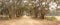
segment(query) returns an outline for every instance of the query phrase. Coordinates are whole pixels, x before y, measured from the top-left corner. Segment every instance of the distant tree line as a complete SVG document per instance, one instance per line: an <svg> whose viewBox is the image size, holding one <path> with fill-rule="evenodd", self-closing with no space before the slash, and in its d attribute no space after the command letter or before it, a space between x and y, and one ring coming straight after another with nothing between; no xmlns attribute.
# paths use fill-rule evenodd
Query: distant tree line
<svg viewBox="0 0 60 25"><path fill-rule="evenodd" d="M54 1L58 3L59 2L59 0L56 1L56 0L3 0L3 1L0 1L0 13L1 15L9 15L9 18L15 18L15 17L20 17L23 16L23 13L25 11L28 12L29 15L36 18L41 18L41 19L44 19L44 16L49 13L50 10L49 10L49 2ZM58 1L58 2L57 1Z"/></svg>

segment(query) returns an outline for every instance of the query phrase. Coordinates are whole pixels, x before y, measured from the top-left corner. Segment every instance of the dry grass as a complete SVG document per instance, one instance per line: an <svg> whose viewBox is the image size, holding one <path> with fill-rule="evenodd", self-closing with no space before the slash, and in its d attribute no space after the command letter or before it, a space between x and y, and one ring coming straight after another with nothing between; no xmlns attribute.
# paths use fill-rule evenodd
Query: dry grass
<svg viewBox="0 0 60 25"><path fill-rule="evenodd" d="M0 25L59 25L60 23L59 21L55 21L43 20L36 20L32 19L28 16L25 16L20 19L18 19L6 20L3 21L3 20L0 21Z"/></svg>
<svg viewBox="0 0 60 25"><path fill-rule="evenodd" d="M60 16L45 16L46 19L51 20L56 20L60 21Z"/></svg>

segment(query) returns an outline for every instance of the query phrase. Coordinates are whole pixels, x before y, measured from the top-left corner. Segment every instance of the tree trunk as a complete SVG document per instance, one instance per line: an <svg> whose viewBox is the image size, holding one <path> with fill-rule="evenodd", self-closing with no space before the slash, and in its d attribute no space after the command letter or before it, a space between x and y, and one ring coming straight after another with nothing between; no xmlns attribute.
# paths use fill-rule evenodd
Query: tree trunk
<svg viewBox="0 0 60 25"><path fill-rule="evenodd" d="M41 14L41 17L39 18L44 19L44 14Z"/></svg>

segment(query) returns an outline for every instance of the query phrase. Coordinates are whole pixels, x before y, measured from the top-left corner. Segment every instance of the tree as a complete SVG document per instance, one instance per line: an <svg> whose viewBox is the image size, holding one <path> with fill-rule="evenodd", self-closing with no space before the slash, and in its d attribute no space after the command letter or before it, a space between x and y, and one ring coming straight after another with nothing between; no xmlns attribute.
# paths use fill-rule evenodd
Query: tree
<svg viewBox="0 0 60 25"><path fill-rule="evenodd" d="M33 10L30 11L35 14L32 14L36 17L34 18L38 18L44 19L44 17L49 11L49 7L48 2L46 5L46 1L42 0L35 1L33 0L35 2L32 2L33 7L32 5L33 9L32 7ZM45 2L44 5L41 3ZM39 13L39 17L38 16ZM31 8L30 7L30 9L31 9Z"/></svg>
<svg viewBox="0 0 60 25"><path fill-rule="evenodd" d="M22 0L5 0L0 2L2 2L2 7L3 9L2 9L3 11L0 12L3 13L3 16L4 14L6 15L7 14L9 15L9 18L15 18L16 16L21 16L22 15L23 10L21 6ZM6 12L6 14L5 13ZM15 15L17 15L15 16ZM6 12L7 11L7 12ZM8 12L8 13L7 13Z"/></svg>
<svg viewBox="0 0 60 25"><path fill-rule="evenodd" d="M44 19L44 16L49 12L49 6L48 3L46 4L46 1L39 1L40 3L39 6L37 8L39 9L40 8L40 10L38 10L38 14L40 14L40 17L41 19ZM42 4L44 2L44 5ZM40 13L39 13L40 12Z"/></svg>
<svg viewBox="0 0 60 25"><path fill-rule="evenodd" d="M3 8L6 10L7 8L9 12L8 11L9 15L9 18L13 18L17 17L22 16L24 11L28 12L30 15L30 16L34 16L35 18L40 18L44 19L44 16L48 13L49 9L49 6L46 0L25 0L27 1L21 0L10 0L6 1L8 0L4 1L6 0L2 1L3 2L2 6L3 4ZM43 2L44 2L44 3L43 4ZM46 5L46 3L47 3L47 4ZM4 10L3 9L3 11L4 11ZM38 17L38 16L39 16L40 17Z"/></svg>
<svg viewBox="0 0 60 25"><path fill-rule="evenodd" d="M12 2L10 6L9 7L9 14L10 18L14 18L14 17L18 16L17 17L21 16L23 12L23 10L21 6L21 4L22 0L12 0ZM16 12L16 13L15 14L15 12ZM16 15L16 16L15 16L15 15Z"/></svg>

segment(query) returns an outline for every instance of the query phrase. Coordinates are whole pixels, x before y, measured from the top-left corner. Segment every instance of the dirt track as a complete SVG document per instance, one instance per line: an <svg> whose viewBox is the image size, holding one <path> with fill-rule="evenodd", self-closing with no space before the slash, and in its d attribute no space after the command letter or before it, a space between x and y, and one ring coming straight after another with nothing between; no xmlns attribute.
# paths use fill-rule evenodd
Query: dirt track
<svg viewBox="0 0 60 25"><path fill-rule="evenodd" d="M58 22L51 21L43 20L35 20L30 18L30 17L25 16L20 19L18 19L10 20L0 21L0 25L59 25L57 24Z"/></svg>

